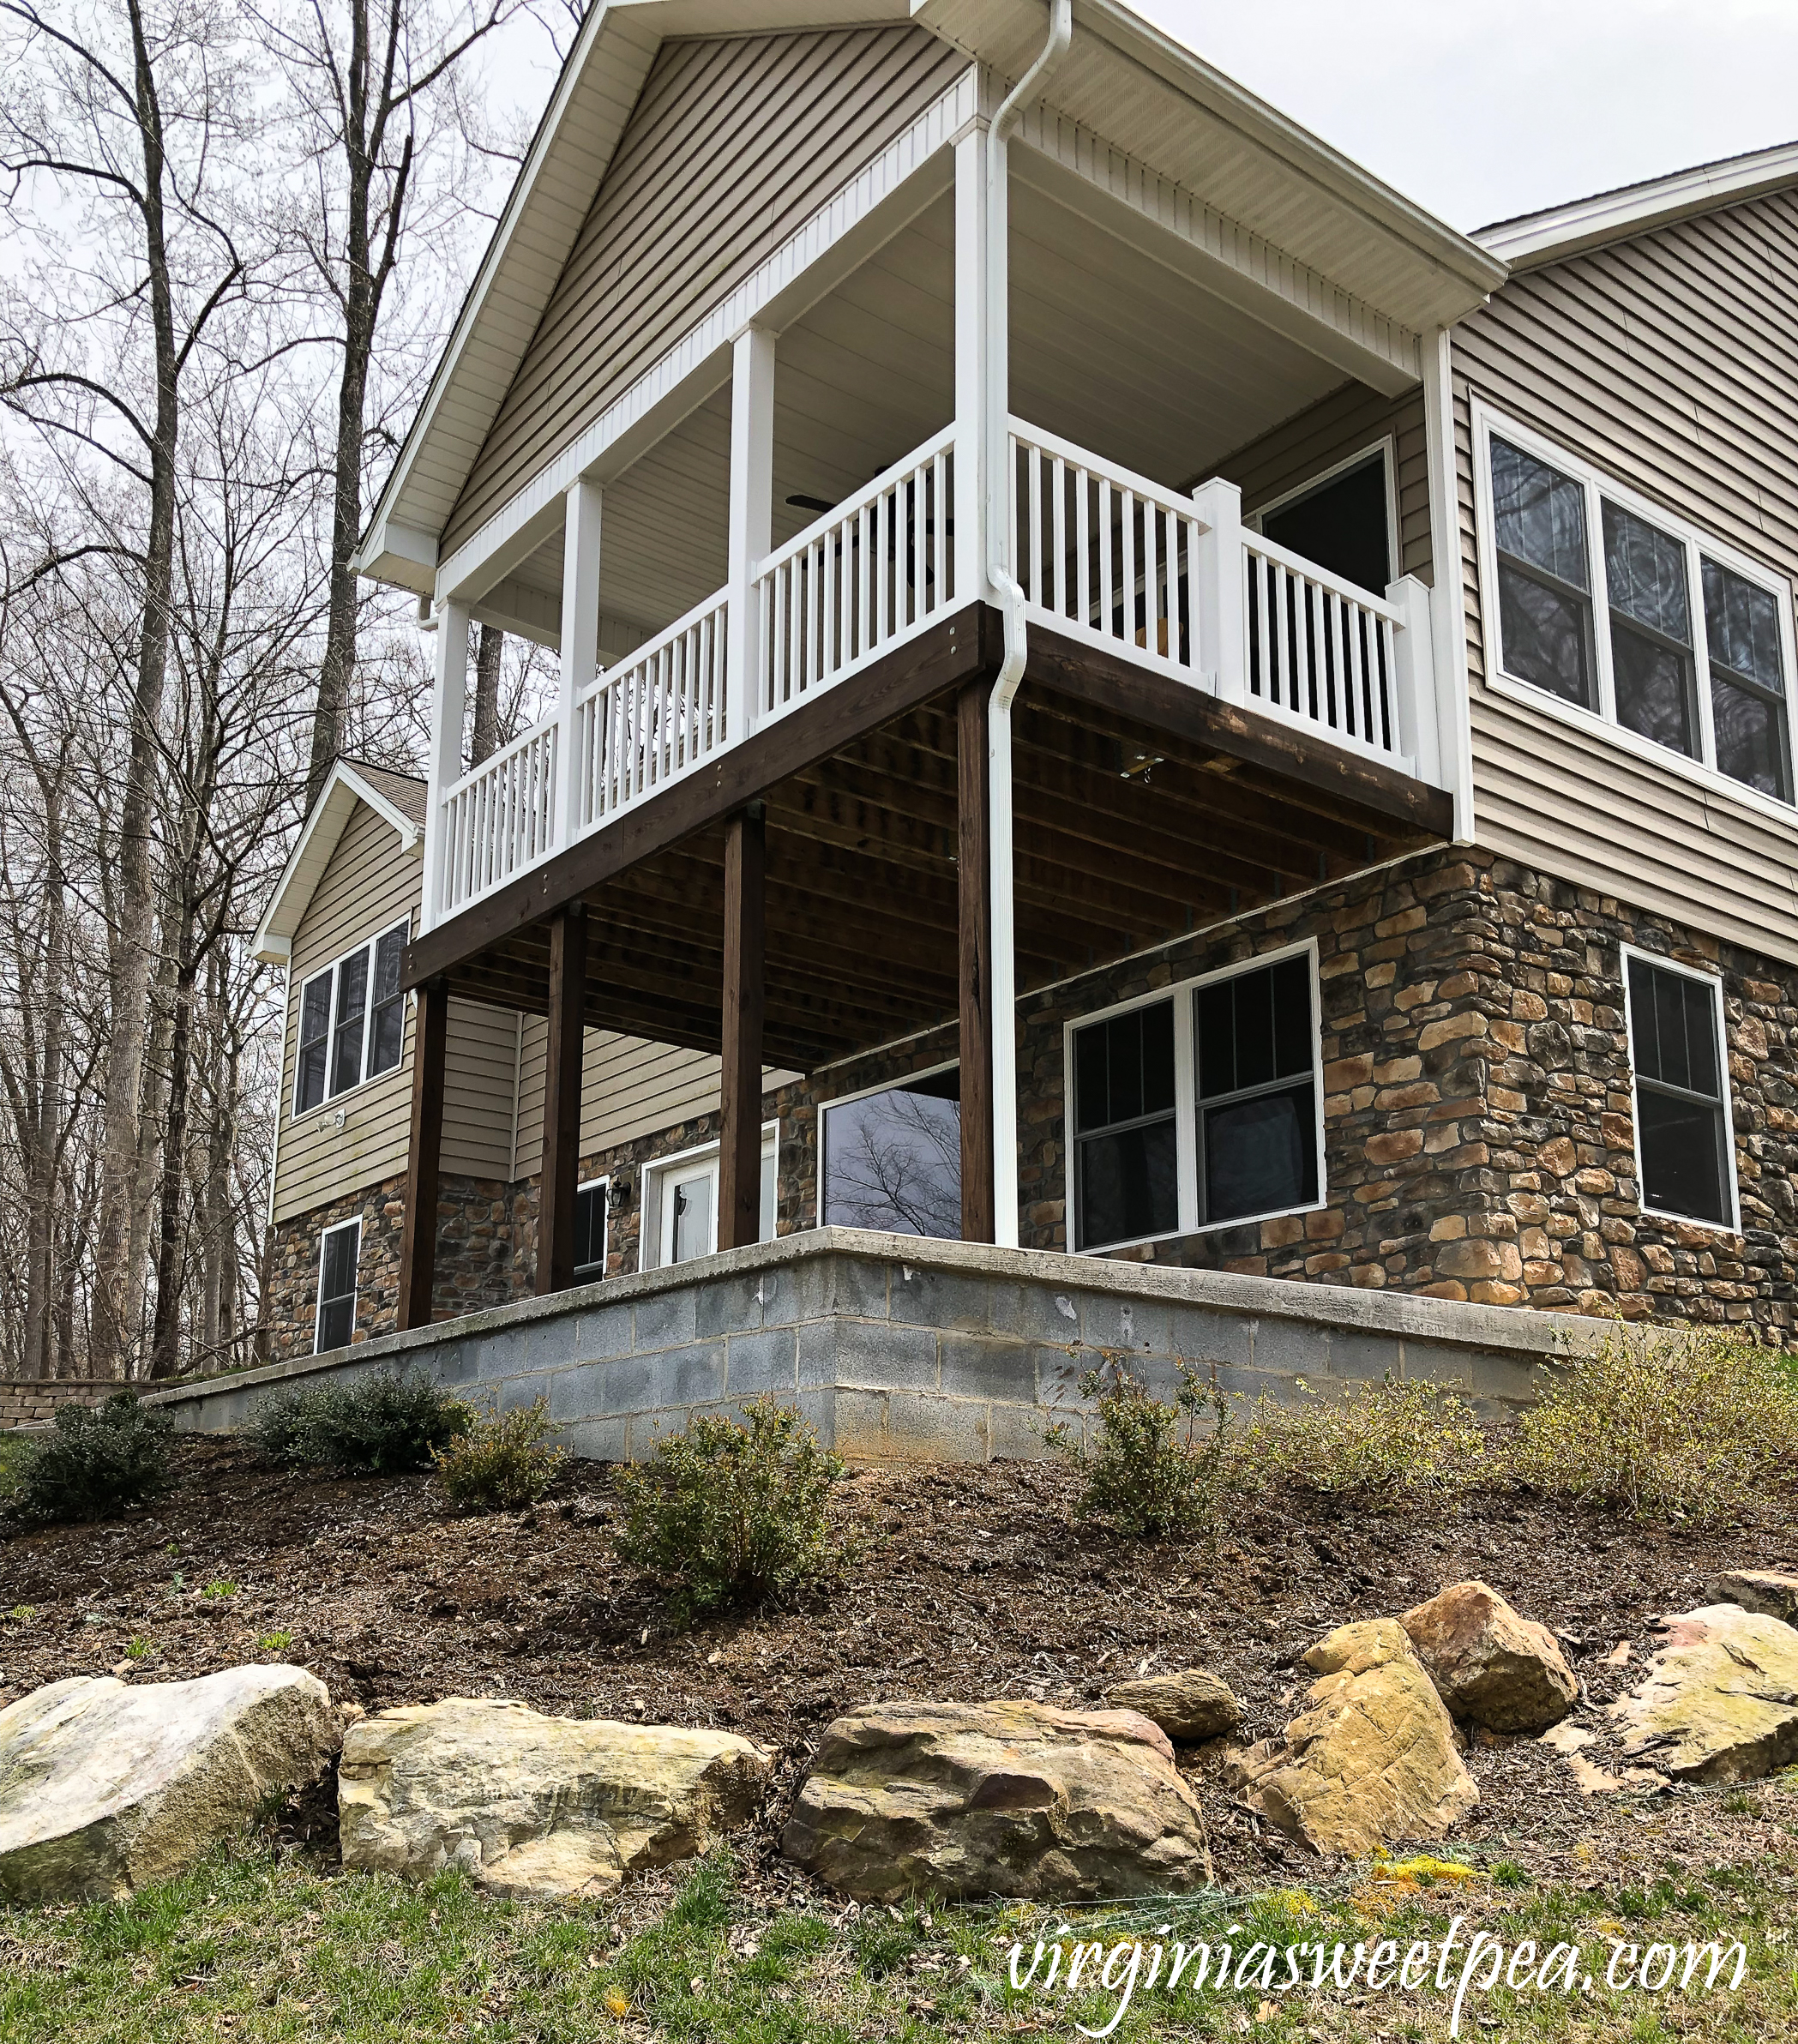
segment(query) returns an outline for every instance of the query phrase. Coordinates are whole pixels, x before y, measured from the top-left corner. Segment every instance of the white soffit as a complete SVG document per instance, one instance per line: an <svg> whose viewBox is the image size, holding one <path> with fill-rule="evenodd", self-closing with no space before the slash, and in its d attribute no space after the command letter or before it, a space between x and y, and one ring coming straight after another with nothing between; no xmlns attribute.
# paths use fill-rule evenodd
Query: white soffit
<svg viewBox="0 0 1798 2044"><path fill-rule="evenodd" d="M1690 168L1660 178L1624 187L1477 230L1475 239L1515 270L1528 270L1798 183L1798 141Z"/></svg>
<svg viewBox="0 0 1798 2044"><path fill-rule="evenodd" d="M421 826L355 767L340 760L334 764L322 792L307 817L253 940L253 956L262 963L286 964L290 957L292 938L358 800L366 804L396 831L405 850L418 845Z"/></svg>

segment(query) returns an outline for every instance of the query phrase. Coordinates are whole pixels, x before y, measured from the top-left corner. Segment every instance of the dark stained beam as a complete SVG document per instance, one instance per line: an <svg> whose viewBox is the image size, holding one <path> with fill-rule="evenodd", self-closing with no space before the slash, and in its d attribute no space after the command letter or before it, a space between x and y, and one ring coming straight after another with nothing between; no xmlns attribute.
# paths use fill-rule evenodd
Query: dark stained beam
<svg viewBox="0 0 1798 2044"><path fill-rule="evenodd" d="M550 924L549 996L536 1286L539 1296L568 1289L573 1284L586 977L586 912L578 901L558 910Z"/></svg>
<svg viewBox="0 0 1798 2044"><path fill-rule="evenodd" d="M438 1211L448 997L447 983L440 976L419 989L415 1008L412 1091L406 1202L402 1233L397 1324L401 1331L428 1326L432 1319Z"/></svg>
<svg viewBox="0 0 1798 2044"><path fill-rule="evenodd" d="M990 893L990 824L988 762L989 686L983 678L964 685L958 699L958 769L959 1001L960 1092L961 1235L965 1241L990 1243L995 1240L995 1158L993 1142L993 1017L991 1007L992 929Z"/></svg>
<svg viewBox="0 0 1798 2044"><path fill-rule="evenodd" d="M718 1249L749 1247L759 1241L765 967L764 812L758 803L731 816L726 825L724 897L724 939Z"/></svg>

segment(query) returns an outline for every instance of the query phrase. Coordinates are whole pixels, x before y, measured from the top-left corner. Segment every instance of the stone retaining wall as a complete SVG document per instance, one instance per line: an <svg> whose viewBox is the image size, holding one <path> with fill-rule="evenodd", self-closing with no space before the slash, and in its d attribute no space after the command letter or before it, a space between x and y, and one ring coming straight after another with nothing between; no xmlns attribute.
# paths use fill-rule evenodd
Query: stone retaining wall
<svg viewBox="0 0 1798 2044"><path fill-rule="evenodd" d="M0 1431L51 1422L59 1406L70 1403L97 1404L123 1386L80 1380L0 1380Z"/></svg>
<svg viewBox="0 0 1798 2044"><path fill-rule="evenodd" d="M1171 1395L1182 1361L1212 1375L1227 1392L1293 1397L1297 1380L1324 1393L1389 1374L1454 1384L1487 1416L1512 1412L1531 1399L1536 1373L1570 1344L1591 1338L1591 1324L1507 1308L831 1229L516 1304L337 1352L148 1394L185 1429L227 1430L246 1423L262 1400L286 1386L390 1367L422 1367L469 1400L508 1409L544 1397L562 1441L580 1455L603 1459L638 1458L699 1411L731 1411L767 1392L799 1404L827 1442L857 1458L973 1460L1040 1454L1043 1428L1062 1419L1085 1424L1079 1377L1106 1356L1117 1356L1162 1396Z"/></svg>

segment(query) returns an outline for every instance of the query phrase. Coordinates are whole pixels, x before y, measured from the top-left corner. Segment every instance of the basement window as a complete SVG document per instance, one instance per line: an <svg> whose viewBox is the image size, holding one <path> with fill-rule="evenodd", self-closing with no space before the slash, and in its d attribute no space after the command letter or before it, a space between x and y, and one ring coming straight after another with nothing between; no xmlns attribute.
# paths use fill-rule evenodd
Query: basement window
<svg viewBox="0 0 1798 2044"><path fill-rule="evenodd" d="M960 1079L959 1066L952 1066L828 1103L822 1112L821 1218L825 1224L953 1240L961 1236Z"/></svg>
<svg viewBox="0 0 1798 2044"><path fill-rule="evenodd" d="M409 918L371 941L356 947L304 983L300 993L293 1112L297 1116L400 1065L403 1050L406 997L400 986L401 956L409 935Z"/></svg>
<svg viewBox="0 0 1798 2044"><path fill-rule="evenodd" d="M1308 944L1245 965L1233 966L1068 1028L1066 1055L1072 1088L1068 1197L1073 1247L1083 1251L1115 1248L1309 1209L1320 1204L1323 1179L1315 949Z"/></svg>
<svg viewBox="0 0 1798 2044"><path fill-rule="evenodd" d="M606 1275L608 1211L610 1180L604 1177L576 1187L574 1214L574 1272L575 1278L593 1281Z"/></svg>
<svg viewBox="0 0 1798 2044"><path fill-rule="evenodd" d="M325 1231L321 1237L320 1270L315 1335L316 1354L348 1346L353 1338L361 1222L358 1219Z"/></svg>
<svg viewBox="0 0 1798 2044"><path fill-rule="evenodd" d="M1476 404L1476 445L1481 451L1482 580L1497 609L1492 687L1506 694L1526 683L1535 703L1555 714L1603 724L1615 740L1653 762L1789 807L1793 798L1791 591L1789 583L1526 430L1491 418Z"/></svg>
<svg viewBox="0 0 1798 2044"><path fill-rule="evenodd" d="M1719 981L1715 977L1625 950L1626 1001L1634 1082L1636 1138L1641 1205L1646 1211L1735 1230L1736 1198Z"/></svg>

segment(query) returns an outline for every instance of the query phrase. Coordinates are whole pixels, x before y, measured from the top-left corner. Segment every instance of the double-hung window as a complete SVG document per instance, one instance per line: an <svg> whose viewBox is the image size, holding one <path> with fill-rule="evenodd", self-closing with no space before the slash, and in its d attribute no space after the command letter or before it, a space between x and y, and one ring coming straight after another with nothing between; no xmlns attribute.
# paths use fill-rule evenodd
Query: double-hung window
<svg viewBox="0 0 1798 2044"><path fill-rule="evenodd" d="M1228 969L1068 1029L1068 1067L1071 1085L1069 1164L1072 1246L1083 1250L1106 1248L1299 1211L1319 1204L1322 1182L1320 1056L1314 950L1308 945L1266 960Z"/></svg>
<svg viewBox="0 0 1798 2044"><path fill-rule="evenodd" d="M400 962L410 924L406 921L351 952L306 981L301 989L293 1112L298 1115L400 1065L404 1037L405 998L400 984Z"/></svg>
<svg viewBox="0 0 1798 2044"><path fill-rule="evenodd" d="M353 1338L361 1223L358 1218L329 1229L322 1235L316 1325L315 1352L322 1353L348 1345Z"/></svg>
<svg viewBox="0 0 1798 2044"><path fill-rule="evenodd" d="M1641 1205L1648 1211L1731 1229L1736 1225L1735 1179L1720 983L1715 977L1626 949L1624 958Z"/></svg>
<svg viewBox="0 0 1798 2044"><path fill-rule="evenodd" d="M579 1279L592 1282L606 1275L608 1245L609 1179L604 1178L577 1187L574 1212L574 1275Z"/></svg>
<svg viewBox="0 0 1798 2044"><path fill-rule="evenodd" d="M1487 574L1496 602L1494 682L1519 682L1615 727L1648 756L1681 759L1783 803L1793 800L1791 592L1783 581L1666 511L1640 499L1561 449L1476 410L1486 490Z"/></svg>

